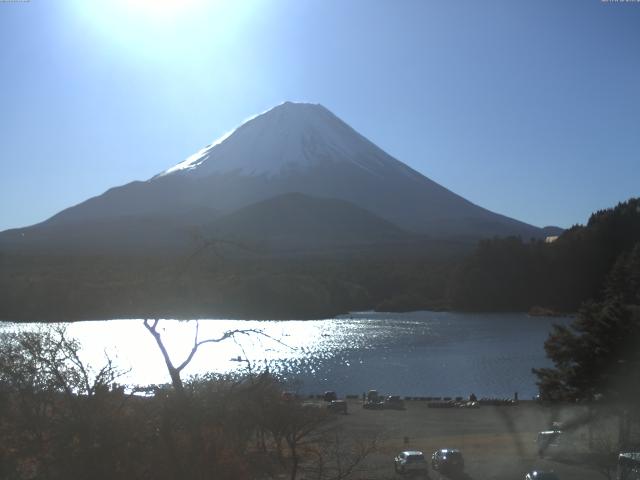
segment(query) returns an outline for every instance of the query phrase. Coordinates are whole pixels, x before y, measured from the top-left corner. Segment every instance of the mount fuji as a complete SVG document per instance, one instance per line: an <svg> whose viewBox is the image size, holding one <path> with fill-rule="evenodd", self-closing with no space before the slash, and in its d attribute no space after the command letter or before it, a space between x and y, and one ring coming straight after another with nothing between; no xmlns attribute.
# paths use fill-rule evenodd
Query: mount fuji
<svg viewBox="0 0 640 480"><path fill-rule="evenodd" d="M0 233L0 247L21 249L114 250L166 248L188 248L190 235L195 227L211 235L221 231L233 236L233 228L246 234L259 235L256 225L266 225L265 218L278 219L278 238L286 238L289 227L302 218L308 223L315 223L317 229L345 230L340 237L350 242L375 241L378 232L384 238L398 238L403 235L426 237L439 240L454 239L474 240L495 236L519 235L526 239L544 236L544 230L482 208L443 187L389 155L319 104L285 102L247 121L222 140L206 147L182 162L145 181L136 181L116 188L62 211L40 224ZM292 203L298 206L297 213L288 221ZM357 231L351 232L355 223Z"/></svg>

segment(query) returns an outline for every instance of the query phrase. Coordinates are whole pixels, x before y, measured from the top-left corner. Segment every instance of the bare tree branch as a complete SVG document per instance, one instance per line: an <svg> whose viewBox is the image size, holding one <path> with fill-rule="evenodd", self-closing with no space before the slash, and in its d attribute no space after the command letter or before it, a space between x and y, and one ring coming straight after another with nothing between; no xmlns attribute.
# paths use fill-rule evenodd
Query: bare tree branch
<svg viewBox="0 0 640 480"><path fill-rule="evenodd" d="M258 329L235 329L227 331L217 338L210 338L199 341L199 321L196 319L196 327L194 337L193 345L185 360L176 367L171 358L160 333L157 328L159 324L159 319L150 320L144 319L143 324L153 337L161 352L163 357L173 385L177 392L183 393L184 389L181 373L191 362L202 345L213 343L219 343L230 338L234 338L238 335L249 335L254 334L266 337L288 347L285 343L269 335Z"/></svg>

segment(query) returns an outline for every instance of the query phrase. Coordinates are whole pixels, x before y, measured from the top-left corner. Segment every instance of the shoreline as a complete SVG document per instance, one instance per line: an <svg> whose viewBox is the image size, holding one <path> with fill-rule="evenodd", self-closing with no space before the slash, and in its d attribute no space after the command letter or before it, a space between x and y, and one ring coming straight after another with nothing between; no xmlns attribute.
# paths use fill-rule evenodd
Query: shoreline
<svg viewBox="0 0 640 480"><path fill-rule="evenodd" d="M447 309L431 309L394 311L390 310L361 310L316 317L296 316L286 316L278 318L272 317L268 318L243 316L242 317L219 314L215 314L203 316L152 315L136 317L128 316L103 318L99 317L85 318L80 319L76 318L32 319L14 319L0 318L0 323L29 324L47 324L114 321L141 321L145 319L153 319L183 321L214 321L218 320L267 322L272 321L282 322L293 321L315 321L339 319L353 315L370 314L386 314L395 315L425 313L448 313L466 315L526 315L532 317L561 318L574 318L578 312L563 312L537 307L524 311L471 311Z"/></svg>

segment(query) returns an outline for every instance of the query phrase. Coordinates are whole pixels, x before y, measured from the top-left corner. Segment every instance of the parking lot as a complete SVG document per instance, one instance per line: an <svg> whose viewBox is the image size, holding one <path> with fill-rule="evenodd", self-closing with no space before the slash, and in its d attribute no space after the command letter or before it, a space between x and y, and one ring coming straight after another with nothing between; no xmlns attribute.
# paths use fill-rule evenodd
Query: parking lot
<svg viewBox="0 0 640 480"><path fill-rule="evenodd" d="M393 461L395 455L404 450L422 450L429 460L432 452L441 448L458 448L463 452L465 463L464 473L460 477L468 480L501 479L524 479L526 473L532 469L553 470L561 480L593 480L606 478L596 468L576 459L539 458L536 443L537 432L548 429L553 422L564 421L580 416L585 411L580 407L546 407L530 402L522 402L516 406L485 406L475 409L453 408L428 408L427 402L417 401L407 401L405 410L375 410L363 409L360 401L349 400L349 415L339 415L338 421L349 434L364 440L375 437L380 438L377 452L367 457L363 471L355 478L370 478L374 479L401 478L394 470ZM429 467L428 474L430 478L437 479L445 477Z"/></svg>

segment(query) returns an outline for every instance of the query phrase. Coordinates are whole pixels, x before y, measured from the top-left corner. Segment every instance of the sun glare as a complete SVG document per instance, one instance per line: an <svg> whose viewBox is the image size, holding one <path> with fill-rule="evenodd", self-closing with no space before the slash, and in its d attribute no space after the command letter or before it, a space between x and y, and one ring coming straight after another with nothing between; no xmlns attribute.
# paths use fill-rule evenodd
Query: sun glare
<svg viewBox="0 0 640 480"><path fill-rule="evenodd" d="M203 0L129 0L116 2L123 8L129 9L131 14L137 15L163 21L180 19L178 17L195 13L203 7Z"/></svg>
<svg viewBox="0 0 640 480"><path fill-rule="evenodd" d="M130 54L170 61L188 61L190 57L199 58L200 49L206 48L209 52L225 44L253 9L256 2L235 2L195 0L97 0L73 2L75 13L79 15L81 22L93 34Z"/></svg>

